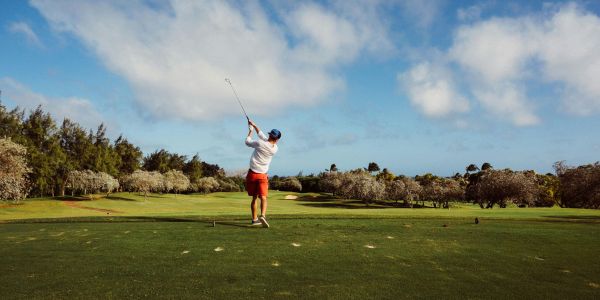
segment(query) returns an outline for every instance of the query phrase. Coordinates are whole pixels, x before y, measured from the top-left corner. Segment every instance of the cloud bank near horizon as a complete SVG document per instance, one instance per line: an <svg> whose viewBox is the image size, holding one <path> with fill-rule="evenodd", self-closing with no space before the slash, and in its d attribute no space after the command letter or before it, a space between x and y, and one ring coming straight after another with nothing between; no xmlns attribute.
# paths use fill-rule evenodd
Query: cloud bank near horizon
<svg viewBox="0 0 600 300"><path fill-rule="evenodd" d="M31 5L36 8L56 31L71 34L77 38L101 60L110 70L126 79L134 91L137 104L146 112L155 117L196 121L211 120L240 113L231 91L223 79L227 77L231 78L250 115L267 115L288 107L309 106L325 101L333 92L344 89L344 81L336 70L364 56L386 54L395 51L388 35L386 25L381 21L379 5L367 1L350 4L341 1L329 7L310 2L284 6L269 12L255 2L241 2L239 8L226 1L167 1L157 6L141 1L66 1L32 0Z"/></svg>
<svg viewBox="0 0 600 300"><path fill-rule="evenodd" d="M32 90L27 86L9 77L0 78L0 89L5 97L22 109L33 110L41 105L44 111L50 113L59 127L65 117L77 122L85 129L95 129L102 123L106 123L105 119L97 110L90 100L77 97L52 97L41 94ZM111 123L108 127L112 129L115 125Z"/></svg>
<svg viewBox="0 0 600 300"><path fill-rule="evenodd" d="M429 57L415 63L411 69L398 74L398 82L416 109L429 118L464 120L470 104L477 104L486 114L518 126L538 125L542 120L536 108L544 104L538 99L529 97L531 86L541 85L561 98L560 109L574 115L585 116L600 113L600 86L597 82L600 73L600 17L573 3L548 7L541 14L516 17L491 18L479 21L480 7L470 17L461 9L458 14L465 20L477 20L459 26L454 32L451 46L438 57Z"/></svg>

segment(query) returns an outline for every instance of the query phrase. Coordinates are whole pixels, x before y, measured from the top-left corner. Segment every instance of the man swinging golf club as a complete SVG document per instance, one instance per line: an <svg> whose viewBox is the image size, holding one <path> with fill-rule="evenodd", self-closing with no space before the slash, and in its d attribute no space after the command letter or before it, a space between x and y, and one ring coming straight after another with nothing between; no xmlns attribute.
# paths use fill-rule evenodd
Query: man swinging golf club
<svg viewBox="0 0 600 300"><path fill-rule="evenodd" d="M269 132L267 137L254 122L248 119L249 129L249 133L244 143L249 147L254 148L250 161L250 166L247 175L245 184L248 195L252 197L251 207L252 219L252 225L261 225L268 229L269 224L266 218L268 187L268 170L272 158L278 150L277 142L281 138L281 134L279 130L273 129ZM259 217L257 214L257 198L260 198L260 203L261 213ZM252 140L252 135L253 129L257 134L258 140Z"/></svg>

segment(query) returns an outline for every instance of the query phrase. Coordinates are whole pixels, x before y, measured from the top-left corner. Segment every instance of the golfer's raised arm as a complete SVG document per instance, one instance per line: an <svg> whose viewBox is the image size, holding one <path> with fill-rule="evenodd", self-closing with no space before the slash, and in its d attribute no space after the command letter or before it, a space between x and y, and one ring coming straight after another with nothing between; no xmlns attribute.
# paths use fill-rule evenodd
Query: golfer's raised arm
<svg viewBox="0 0 600 300"><path fill-rule="evenodd" d="M249 131L247 136L245 140L245 144L249 147L256 148L258 145L258 141L253 141L251 136L252 134L252 127L249 127Z"/></svg>
<svg viewBox="0 0 600 300"><path fill-rule="evenodd" d="M268 139L267 135L262 132L261 130L253 121L249 120L249 123L255 130L256 131L259 138L264 141L268 141Z"/></svg>
<svg viewBox="0 0 600 300"><path fill-rule="evenodd" d="M248 124L254 128L257 133L261 131L259 127L251 120L248 120Z"/></svg>

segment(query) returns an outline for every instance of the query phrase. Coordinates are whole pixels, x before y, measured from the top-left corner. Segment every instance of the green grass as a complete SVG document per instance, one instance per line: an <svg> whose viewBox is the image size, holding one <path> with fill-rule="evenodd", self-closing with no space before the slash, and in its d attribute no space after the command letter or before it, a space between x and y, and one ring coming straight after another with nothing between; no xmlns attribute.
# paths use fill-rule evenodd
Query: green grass
<svg viewBox="0 0 600 300"><path fill-rule="evenodd" d="M109 199L77 202L76 208L58 200L34 199L20 205L0 208L0 211L0 263L1 298L168 298L462 298L507 298L596 299L600 297L600 261L598 257L600 242L600 211L552 208L536 209L504 209L482 210L474 206L464 205L449 210L433 209L367 208L356 202L334 200L310 194L301 194L298 200L283 200L288 193L272 192L269 211L272 228L264 229L247 226L248 199L243 193L218 193L204 196L198 195L154 195L146 200L134 194L118 194ZM475 215L481 219L479 226L472 223Z"/></svg>
<svg viewBox="0 0 600 300"><path fill-rule="evenodd" d="M194 194L190 195L152 194L146 198L135 193L119 193L95 200L74 201L77 207L70 206L58 199L41 198L28 200L19 205L4 204L0 209L0 221L45 218L83 217L94 216L191 216L223 218L247 216L249 209L249 198L243 193L215 193L207 195ZM503 209L481 209L475 205L462 204L450 209L414 209L396 208L373 205L366 207L362 202L334 199L316 194L305 194L271 191L269 198L269 215L317 216L398 217L425 218L469 218L540 219L553 219L560 220L583 219L596 220L600 219L600 211L594 210L547 208L524 209L515 207ZM285 200L285 195L296 195L300 197L295 200Z"/></svg>

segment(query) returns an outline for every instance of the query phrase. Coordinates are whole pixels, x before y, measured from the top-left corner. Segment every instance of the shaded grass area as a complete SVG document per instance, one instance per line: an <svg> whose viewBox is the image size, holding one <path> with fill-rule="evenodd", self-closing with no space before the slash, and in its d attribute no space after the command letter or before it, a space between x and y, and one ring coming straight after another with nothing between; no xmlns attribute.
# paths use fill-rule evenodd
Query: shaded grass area
<svg viewBox="0 0 600 300"><path fill-rule="evenodd" d="M249 198L243 193L215 193L206 195L196 194L187 195L153 194L146 198L136 193L118 193L107 196L96 195L93 200L86 200L87 197L69 198L47 198L29 199L18 205L7 205L0 208L0 221L43 218L63 218L113 216L179 216L222 217L247 216L249 212ZM455 204L451 209L417 208L394 207L393 203L384 205L377 203L366 206L362 201L338 199L327 195L270 191L269 200L269 215L320 216L324 215L383 217L438 218L468 218L537 219L587 220L600 223L600 210L567 209L557 208L510 208L482 209L475 205L467 204ZM292 194L299 197L294 200L286 200L284 196Z"/></svg>
<svg viewBox="0 0 600 300"><path fill-rule="evenodd" d="M213 228L212 218L193 216L84 217L58 220L47 219L47 222L0 224L0 279L3 283L0 298L140 298L145 297L178 298L487 298L512 298L591 299L600 297L600 262L597 258L600 241L600 228L597 223L514 220L485 220L477 226L467 219L453 218L406 218L394 216L375 218L364 216L350 218L337 215L295 218L291 215L271 217L272 228L267 230L248 226L244 217L219 218Z"/></svg>

